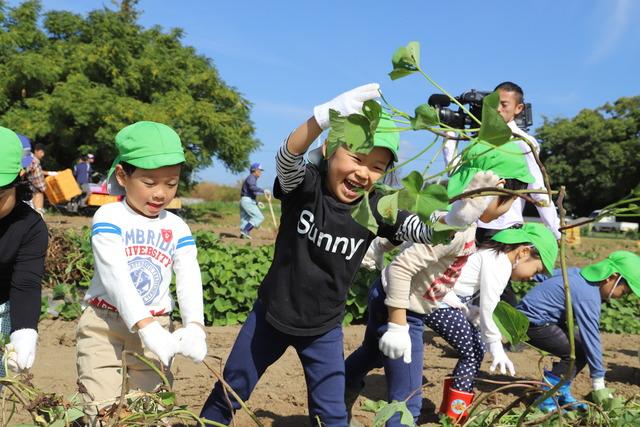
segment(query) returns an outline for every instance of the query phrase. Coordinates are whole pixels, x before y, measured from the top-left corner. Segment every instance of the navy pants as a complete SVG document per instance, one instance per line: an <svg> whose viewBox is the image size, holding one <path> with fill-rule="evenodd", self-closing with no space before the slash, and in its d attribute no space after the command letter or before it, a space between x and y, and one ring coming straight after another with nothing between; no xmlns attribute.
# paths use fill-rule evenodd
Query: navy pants
<svg viewBox="0 0 640 427"><path fill-rule="evenodd" d="M453 373L454 377L452 387L457 390L468 392L472 392L475 377L480 369L482 361L484 357L485 347L481 337L480 331L471 324L460 309L448 308L440 308L425 317L425 321L426 325L443 338L455 349L458 354L459 358Z"/></svg>
<svg viewBox="0 0 640 427"><path fill-rule="evenodd" d="M317 425L316 416L320 419L323 426L332 427L347 427L347 414L344 399L344 388L345 384L344 371L343 333L341 324L319 336L302 337L285 334L275 329L266 321L264 307L257 300L252 311L241 329L226 363L223 373L223 378L242 400L247 400L262 375L269 366L278 360L289 346L294 347L301 361L305 376L308 393L309 414L312 425ZM233 411L229 406L221 383L217 382L205 403L200 416L210 420L225 424L230 424L234 411L240 408L239 404L229 393L228 397L233 407Z"/></svg>
<svg viewBox="0 0 640 427"><path fill-rule="evenodd" d="M538 348L561 358L559 362L554 362L552 372L556 376L560 377L568 373L569 369L571 351L568 333L565 325L550 324L540 326L530 325L528 331L529 343ZM586 365L587 361L584 349L584 345L578 329L574 331L575 349L575 356L574 371L570 374L571 378L575 377Z"/></svg>
<svg viewBox="0 0 640 427"><path fill-rule="evenodd" d="M383 355L379 350L378 346L379 338L387 331L387 308L384 304L385 294L379 278L371 287L368 298L368 320L363 344L346 359L345 366L346 383L349 388L361 388L364 383L364 378L371 369L384 367L387 384L388 402L407 400L407 406L414 417L416 424L420 414L422 402L422 379L424 348L423 338L424 322L424 315L407 311L407 319L412 346L412 362L408 364L404 363L403 358L391 359ZM395 414L385 425L389 426L401 426L399 414Z"/></svg>

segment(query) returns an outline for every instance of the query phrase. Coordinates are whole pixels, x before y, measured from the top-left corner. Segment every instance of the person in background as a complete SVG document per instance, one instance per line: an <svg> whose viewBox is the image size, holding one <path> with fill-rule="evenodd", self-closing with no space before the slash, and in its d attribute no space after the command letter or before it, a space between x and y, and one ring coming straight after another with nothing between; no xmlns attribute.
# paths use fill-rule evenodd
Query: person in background
<svg viewBox="0 0 640 427"><path fill-rule="evenodd" d="M259 227L263 221L264 217L256 200L258 194L270 195L269 189L263 189L257 186L257 180L262 175L263 169L260 163L255 162L251 165L249 176L244 180L241 191L240 210L240 230L242 238L250 239L250 232L255 228Z"/></svg>
<svg viewBox="0 0 640 427"><path fill-rule="evenodd" d="M588 364L590 369L593 391L605 388L605 375L599 329L602 303L612 298L617 299L631 292L640 297L640 256L628 251L615 251L602 261L582 268L568 268L568 279L576 327L574 331L575 345L575 363L573 372L568 372L570 360L570 346L566 319L564 286L561 272L556 270L553 276L545 280L527 293L517 307L529 320L528 336L530 344L560 358L553 366L551 371L544 370L544 381L553 386L557 384L563 375L569 375L569 381L562 385L558 391L558 404L562 406L574 404L567 409L587 410L586 404L577 402L570 389L573 378ZM546 412L554 410L557 406L553 398L549 397L540 404L540 409Z"/></svg>
<svg viewBox="0 0 640 427"><path fill-rule="evenodd" d="M44 145L35 143L32 160L26 170L26 175L31 187L31 191L33 192L32 201L33 208L42 215L44 214L44 193L46 189L45 174L42 168L41 163L42 158L45 156L45 150Z"/></svg>
<svg viewBox="0 0 640 427"><path fill-rule="evenodd" d="M81 187L86 184L89 184L92 171L93 170L91 165L94 161L94 155L90 153L82 157L81 160L74 166L73 170L73 174L77 182Z"/></svg>

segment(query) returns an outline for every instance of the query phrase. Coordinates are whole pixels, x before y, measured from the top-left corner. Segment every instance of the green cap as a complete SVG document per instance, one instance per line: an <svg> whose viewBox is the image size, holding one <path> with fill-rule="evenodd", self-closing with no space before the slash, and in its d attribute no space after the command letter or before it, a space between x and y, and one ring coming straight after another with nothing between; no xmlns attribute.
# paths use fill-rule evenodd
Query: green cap
<svg viewBox="0 0 640 427"><path fill-rule="evenodd" d="M154 169L179 164L185 161L183 146L177 133L167 125L149 121L139 121L120 130L116 136L115 140L119 155L114 161L108 175L108 189L111 194L124 194L124 190L117 182L113 173L117 164L121 162L126 162L136 167L144 169Z"/></svg>
<svg viewBox="0 0 640 427"><path fill-rule="evenodd" d="M398 131L392 131L397 129L395 123L391 118L388 113L382 111L378 125L374 134L374 138L373 143L374 147L378 147L387 148L392 154L394 161L398 162L398 156L397 154L399 147L400 136Z"/></svg>
<svg viewBox="0 0 640 427"><path fill-rule="evenodd" d="M507 244L530 243L534 246L540 255L545 268L549 273L553 271L554 266L558 253L558 244L556 238L550 230L542 224L536 223L526 223L520 228L512 228L503 230L495 234L492 238L495 241Z"/></svg>
<svg viewBox="0 0 640 427"><path fill-rule="evenodd" d="M23 152L22 144L16 133L9 129L0 126L0 186L4 186L9 184L14 181L20 172L21 168L21 163Z"/></svg>
<svg viewBox="0 0 640 427"><path fill-rule="evenodd" d="M448 196L451 198L461 194L476 174L482 171L491 171L496 174L499 178L506 179L516 179L526 183L533 183L535 180L531 174L523 151L517 143L511 141L491 150L492 146L482 142L474 144L463 156L464 163L451 175L447 187Z"/></svg>
<svg viewBox="0 0 640 427"><path fill-rule="evenodd" d="M587 280L591 282L598 282L606 279L615 273L619 273L625 280L636 295L640 297L640 256L634 253L627 251L615 251L602 261L588 266L581 269L580 274Z"/></svg>

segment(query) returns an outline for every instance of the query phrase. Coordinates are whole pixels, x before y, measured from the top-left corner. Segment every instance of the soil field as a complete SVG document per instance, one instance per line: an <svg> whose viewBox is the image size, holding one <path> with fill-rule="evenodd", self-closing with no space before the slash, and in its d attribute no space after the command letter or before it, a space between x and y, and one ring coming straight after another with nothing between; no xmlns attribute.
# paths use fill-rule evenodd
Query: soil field
<svg viewBox="0 0 640 427"><path fill-rule="evenodd" d="M269 368L257 386L248 404L266 426L281 427L297 427L311 425L307 417L306 390L302 368L294 351L289 349L279 361ZM76 380L75 353L75 323L58 320L43 320L40 324L39 350L33 370L34 384L44 390L68 395L74 392ZM607 385L627 397L640 393L640 365L637 352L640 347L640 336L603 334ZM442 379L450 373L456 361L451 350L443 340L428 330L425 334L426 349L423 374L424 393L423 412L419 425L437 425L437 418L434 412L441 399ZM188 404L191 410L198 411L214 383L212 375L204 365L196 365L179 355L174 362L175 381L174 386L180 403ZM218 370L228 354L240 327L207 327L209 354L205 362ZM381 370L375 370L367 377L365 389L354 410L354 417L365 426L372 426L373 415L358 408L365 398L376 400L386 398L385 379ZM539 379L537 352L527 349L522 352L508 354L516 366L517 379ZM357 325L345 328L345 355L351 353L360 344L365 326ZM577 377L573 389L581 397L589 392L591 385L587 368ZM482 377L495 380L512 381L512 377L488 374L489 362L485 360L482 371ZM238 414L236 426L255 426L246 415ZM488 391L497 386L479 383L477 388L481 391ZM499 401L514 400L514 395L499 395Z"/></svg>

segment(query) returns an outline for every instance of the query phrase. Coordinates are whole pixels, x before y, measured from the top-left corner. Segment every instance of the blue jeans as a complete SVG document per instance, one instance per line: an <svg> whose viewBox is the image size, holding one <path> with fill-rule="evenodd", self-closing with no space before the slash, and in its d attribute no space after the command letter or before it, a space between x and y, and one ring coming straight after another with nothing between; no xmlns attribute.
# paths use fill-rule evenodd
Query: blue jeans
<svg viewBox="0 0 640 427"><path fill-rule="evenodd" d="M261 211L257 204L256 200L246 196L242 196L240 202L240 229L244 230L247 224L250 223L254 227L258 228L264 219L264 216Z"/></svg>
<svg viewBox="0 0 640 427"><path fill-rule="evenodd" d="M289 346L293 346L302 362L308 393L309 414L312 425L317 425L316 415L324 427L347 427L347 414L344 399L344 360L342 327L339 325L322 335L301 337L285 334L275 329L266 321L264 306L257 300L246 322L241 329L226 363L222 377L243 401L247 400L261 376L269 366L278 360ZM232 418L232 413L240 407L239 403L229 394L233 410L229 406L221 383L217 381L199 416L224 424L229 424Z"/></svg>
<svg viewBox="0 0 640 427"><path fill-rule="evenodd" d="M387 383L388 401L402 401L411 396L407 401L407 406L414 417L416 424L420 414L422 402L422 375L424 351L423 335L424 327L424 315L407 311L407 319L412 346L412 363L406 364L402 358L391 359L383 355L379 350L378 346L379 338L387 331L387 308L384 303L386 296L379 278L371 286L368 299L368 320L364 339L362 345L345 360L345 375L347 387L352 388L362 387L364 383L364 378L369 371L375 368L384 367ZM387 423L386 426L401 426L399 414L395 414Z"/></svg>

